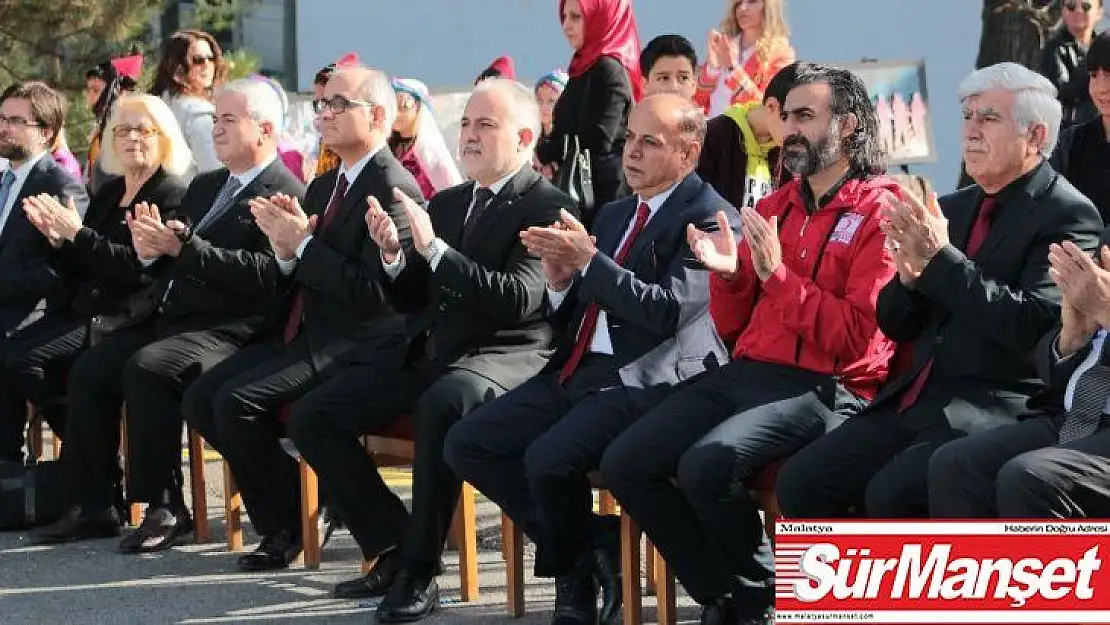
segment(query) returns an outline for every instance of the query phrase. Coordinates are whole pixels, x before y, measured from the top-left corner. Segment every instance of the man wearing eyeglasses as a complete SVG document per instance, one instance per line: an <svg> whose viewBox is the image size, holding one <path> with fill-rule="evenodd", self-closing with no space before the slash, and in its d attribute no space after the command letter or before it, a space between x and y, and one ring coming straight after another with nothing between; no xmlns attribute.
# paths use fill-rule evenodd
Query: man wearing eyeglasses
<svg viewBox="0 0 1110 625"><path fill-rule="evenodd" d="M405 320L388 302L381 283L385 278L378 247L368 235L365 219L368 197L374 197L397 224L399 238L408 254L415 255L404 205L394 197L394 187L424 204L417 183L386 146L396 112L396 99L388 78L380 70L349 68L338 71L314 105L325 144L340 157L341 166L313 180L303 204L282 195L256 199L251 206L255 221L271 242L277 260L263 269L288 285L291 301L279 320L278 336L244 350L196 381L185 395L183 406L188 419L227 460L262 542L256 550L238 559L242 570L284 569L302 549L296 462L285 452L279 439L283 410L350 362L383 353L390 357L402 347Z"/></svg>
<svg viewBox="0 0 1110 625"><path fill-rule="evenodd" d="M34 319L41 303L50 308L61 305L62 279L48 266L52 248L47 240L28 220L22 209L24 199L44 193L58 197L64 204L71 198L83 216L89 200L84 188L49 157L49 150L65 121L65 105L60 95L42 82L26 82L11 85L0 96L0 156L9 160L8 167L0 173L0 335L6 337L19 327Z"/></svg>
<svg viewBox="0 0 1110 625"><path fill-rule="evenodd" d="M1084 122L1097 117L1097 112L1088 93L1088 74L1085 64L1085 59L1097 25L1102 15L1103 0L1062 0L1062 27L1046 44L1038 71L1050 80L1057 89L1058 97L1063 109L1063 125L1067 126Z"/></svg>

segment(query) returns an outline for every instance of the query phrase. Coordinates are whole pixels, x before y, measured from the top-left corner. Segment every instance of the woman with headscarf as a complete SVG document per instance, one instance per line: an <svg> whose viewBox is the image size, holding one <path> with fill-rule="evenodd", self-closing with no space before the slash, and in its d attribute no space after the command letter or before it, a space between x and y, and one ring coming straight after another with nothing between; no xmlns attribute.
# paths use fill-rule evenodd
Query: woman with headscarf
<svg viewBox="0 0 1110 625"><path fill-rule="evenodd" d="M630 0L560 0L559 7L563 32L574 50L568 69L569 80L554 109L552 132L537 147L537 158L542 165L560 166L565 155L565 147L569 139L576 136L581 149L590 151L595 208L615 199L622 178L621 161L627 118L633 102L641 99L642 81L639 67L640 41ZM584 215L588 223L593 215Z"/></svg>
<svg viewBox="0 0 1110 625"><path fill-rule="evenodd" d="M438 191L462 183L462 178L434 118L429 91L423 83L414 79L394 79L393 86L397 100L397 114L389 141L390 148L394 155L417 181L425 198L430 200Z"/></svg>
<svg viewBox="0 0 1110 625"><path fill-rule="evenodd" d="M566 87L569 77L566 72L560 69L555 69L541 77L535 84L534 91L540 114L541 134L537 143L543 143L552 134L553 122L553 113L555 106ZM537 158L534 166L549 179L553 177L554 171L552 167L542 165Z"/></svg>
<svg viewBox="0 0 1110 625"><path fill-rule="evenodd" d="M719 29L711 30L708 40L708 60L699 71L696 101L703 106L710 117L715 117L733 105L762 102L764 91L772 78L784 67L795 61L795 52L789 43L789 30L785 15L785 0L727 0L728 9Z"/></svg>

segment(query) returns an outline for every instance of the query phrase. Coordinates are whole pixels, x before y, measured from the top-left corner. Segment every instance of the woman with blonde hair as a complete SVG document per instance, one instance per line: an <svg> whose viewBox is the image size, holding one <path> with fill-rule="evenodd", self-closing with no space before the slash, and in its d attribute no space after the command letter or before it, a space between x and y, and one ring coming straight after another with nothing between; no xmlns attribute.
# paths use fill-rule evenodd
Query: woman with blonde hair
<svg viewBox="0 0 1110 625"><path fill-rule="evenodd" d="M178 208L187 187L182 177L191 165L192 157L170 108L158 97L137 94L121 96L107 121L99 164L110 176L92 197L83 221L72 204L64 205L48 194L28 198L23 208L30 222L57 248L53 269L64 277L65 293L58 296L67 303L6 339L1 350L3 369L0 384L0 405L22 406L20 410L0 408L0 417L12 416L0 428L21 437L26 401L40 408L54 431L66 440L81 424L80 405L65 406L67 373L79 356L106 334L132 323L149 311L148 303L157 303L157 284L144 274L132 241L126 215L136 206L145 203L157 205L164 215ZM117 478L108 488L107 501L98 509L88 501L81 511L82 538L115 536L119 533L120 473L115 466ZM115 438L110 448L118 449L118 427L91 435ZM77 497L86 498L81 482L67 475ZM115 457L90 461L116 463ZM79 462L78 472L90 468Z"/></svg>
<svg viewBox="0 0 1110 625"><path fill-rule="evenodd" d="M785 14L785 0L728 0L726 16L718 29L711 30L708 39L708 61L701 67L698 77L698 88L695 98L711 117L721 114L733 104L761 103L767 85L779 70L795 61L795 53L789 42L789 31Z"/></svg>
<svg viewBox="0 0 1110 625"><path fill-rule="evenodd" d="M227 69L221 48L212 35L201 30L185 29L172 34L165 43L150 93L163 99L170 107L193 155L196 173L211 171L224 167L216 155L212 135L215 109L212 100L213 89L222 82Z"/></svg>

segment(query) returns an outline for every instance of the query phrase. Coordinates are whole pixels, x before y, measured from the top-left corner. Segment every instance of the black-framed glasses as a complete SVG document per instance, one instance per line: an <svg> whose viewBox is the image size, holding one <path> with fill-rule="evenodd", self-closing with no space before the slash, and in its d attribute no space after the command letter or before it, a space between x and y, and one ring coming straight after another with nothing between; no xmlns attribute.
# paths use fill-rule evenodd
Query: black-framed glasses
<svg viewBox="0 0 1110 625"><path fill-rule="evenodd" d="M192 65L197 66L201 66L205 64L210 62L215 63L215 56L195 55L190 58Z"/></svg>
<svg viewBox="0 0 1110 625"><path fill-rule="evenodd" d="M136 126L120 124L112 127L112 132L115 137L120 138L130 137L133 133L137 133L141 139L147 139L159 133L158 129L151 126Z"/></svg>
<svg viewBox="0 0 1110 625"><path fill-rule="evenodd" d="M1076 11L1078 7L1078 9L1082 9L1082 12L1086 13L1090 12L1093 8L1093 4L1090 2L1084 2L1080 3L1074 2L1068 2L1063 6L1069 11Z"/></svg>
<svg viewBox="0 0 1110 625"><path fill-rule="evenodd" d="M370 107L375 106L375 102L350 99L340 95L336 95L329 98L322 98L313 100L313 109L316 114L322 114L326 109L337 115L345 112L349 109L355 107Z"/></svg>
<svg viewBox="0 0 1110 625"><path fill-rule="evenodd" d="M32 121L20 116L10 116L0 115L0 126L7 125L18 127L42 127L42 123L34 122Z"/></svg>

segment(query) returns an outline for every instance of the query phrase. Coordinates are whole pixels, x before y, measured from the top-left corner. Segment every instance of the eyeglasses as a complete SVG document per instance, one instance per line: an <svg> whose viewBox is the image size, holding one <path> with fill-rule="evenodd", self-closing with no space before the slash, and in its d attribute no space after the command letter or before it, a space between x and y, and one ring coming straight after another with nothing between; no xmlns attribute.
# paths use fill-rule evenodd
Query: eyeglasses
<svg viewBox="0 0 1110 625"><path fill-rule="evenodd" d="M347 110L356 106L365 107L370 107L375 106L375 102L349 99L341 95L335 95L329 99L323 98L313 100L313 109L316 114L321 114L326 109L337 115L346 112Z"/></svg>
<svg viewBox="0 0 1110 625"><path fill-rule="evenodd" d="M113 127L112 130L113 135L118 138L125 138L129 137L136 132L141 139L147 139L159 133L158 129L150 126L133 126L120 124Z"/></svg>
<svg viewBox="0 0 1110 625"><path fill-rule="evenodd" d="M42 127L42 123L33 122L21 116L8 116L0 115L0 126L7 125L18 127Z"/></svg>
<svg viewBox="0 0 1110 625"><path fill-rule="evenodd" d="M1069 11L1075 11L1080 7L1084 13L1090 12L1094 5L1090 2L1084 2L1080 3L1072 2L1068 2L1063 6Z"/></svg>
<svg viewBox="0 0 1110 625"><path fill-rule="evenodd" d="M215 57L212 56L196 55L191 57L190 62L195 66L201 66L205 64L210 62L215 64Z"/></svg>

